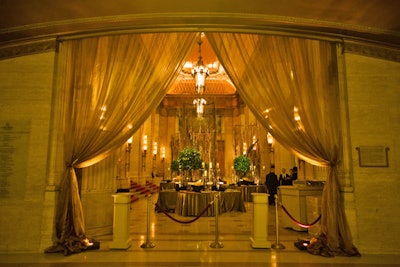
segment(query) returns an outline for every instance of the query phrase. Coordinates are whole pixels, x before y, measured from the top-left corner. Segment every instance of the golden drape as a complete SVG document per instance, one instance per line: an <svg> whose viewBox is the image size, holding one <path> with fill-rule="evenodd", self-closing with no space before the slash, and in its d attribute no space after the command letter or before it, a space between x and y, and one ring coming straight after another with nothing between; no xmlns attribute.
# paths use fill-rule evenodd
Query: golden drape
<svg viewBox="0 0 400 267"><path fill-rule="evenodd" d="M87 167L103 159L114 149L126 142L159 104L177 75L196 40L196 33L156 33L107 36L64 41L60 45L60 59L64 65L59 90L65 91L64 152L66 170L60 184L60 196L56 217L57 247L73 253L79 246L70 241L81 243L86 238L82 210L75 169ZM331 171L324 188L322 199L321 235L309 251L324 255L359 255L357 249L353 246L351 234L347 223L337 175L337 167L340 162L342 149L338 107L338 89L335 44L316 40L251 34L211 33L207 36L221 62L241 96L263 126L285 147L299 157L315 165L329 167Z"/></svg>
<svg viewBox="0 0 400 267"><path fill-rule="evenodd" d="M66 170L60 184L60 192L56 218L56 233L58 240L56 246L48 249L48 252L58 250L67 254L79 251L85 246L85 226L75 169L87 167L100 161L129 139L163 99L169 87L176 78L184 63L185 58L195 43L196 33L158 33L156 34L138 34L106 36L64 41L60 44L60 58L63 72L59 74L61 78L59 90L65 91L64 130L64 157L66 164Z"/></svg>
<svg viewBox="0 0 400 267"><path fill-rule="evenodd" d="M337 175L337 167L341 160L342 147L339 117L337 65L335 44L323 41L288 37L251 34L225 33L209 33L207 36L220 61L246 104L262 124L280 144L299 157L314 165L329 167L330 173L323 190L322 201L321 232L316 242L308 250L312 253L328 256L335 255L359 255L357 249L353 246L351 234L346 218Z"/></svg>

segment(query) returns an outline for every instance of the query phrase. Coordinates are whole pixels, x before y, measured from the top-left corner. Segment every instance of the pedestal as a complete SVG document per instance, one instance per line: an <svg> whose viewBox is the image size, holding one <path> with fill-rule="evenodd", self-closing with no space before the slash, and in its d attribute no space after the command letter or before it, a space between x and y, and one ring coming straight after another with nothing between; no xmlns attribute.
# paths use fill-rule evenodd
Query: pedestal
<svg viewBox="0 0 400 267"><path fill-rule="evenodd" d="M253 236L251 239L251 244L252 248L271 248L271 242L268 241L268 194L264 193L252 193L253 199Z"/></svg>
<svg viewBox="0 0 400 267"><path fill-rule="evenodd" d="M306 196L321 196L323 187L315 186L310 186L294 185L292 186L281 186L278 188L282 203L290 215L300 222L306 224L312 223L307 220L307 207ZM290 228L297 231L307 231L307 228L303 228L298 226L290 217L285 214L282 217L282 226L285 228Z"/></svg>
<svg viewBox="0 0 400 267"><path fill-rule="evenodd" d="M113 240L110 244L110 249L128 249L131 245L132 241L129 237L129 220L131 197L132 193L121 193L113 195L114 201L114 207L113 230Z"/></svg>

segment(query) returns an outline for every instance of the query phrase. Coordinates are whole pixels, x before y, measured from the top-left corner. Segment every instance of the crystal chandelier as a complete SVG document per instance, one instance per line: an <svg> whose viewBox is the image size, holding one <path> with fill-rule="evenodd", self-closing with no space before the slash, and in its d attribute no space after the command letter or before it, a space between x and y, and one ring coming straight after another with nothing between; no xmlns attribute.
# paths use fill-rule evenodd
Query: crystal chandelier
<svg viewBox="0 0 400 267"><path fill-rule="evenodd" d="M196 109L197 115L200 119L201 118L204 112L204 105L207 103L205 99L203 98L196 98L198 99L194 99L193 104L194 105L196 105Z"/></svg>
<svg viewBox="0 0 400 267"><path fill-rule="evenodd" d="M201 50L202 40L201 38L204 33L201 33L199 39L198 43L199 47L199 56L198 60L197 65L194 66L192 70L192 75L194 76L195 80L195 87L196 93L201 94L203 94L205 90L205 78L209 76L209 72L208 68L203 65L203 62L201 54Z"/></svg>

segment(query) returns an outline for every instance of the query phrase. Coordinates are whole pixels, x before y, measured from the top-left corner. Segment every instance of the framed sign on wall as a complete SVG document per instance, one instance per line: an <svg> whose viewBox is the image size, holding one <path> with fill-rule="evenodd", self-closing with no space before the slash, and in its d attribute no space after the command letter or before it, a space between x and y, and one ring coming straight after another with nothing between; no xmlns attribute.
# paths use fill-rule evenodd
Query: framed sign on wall
<svg viewBox="0 0 400 267"><path fill-rule="evenodd" d="M388 156L388 152L389 148L388 147L380 146L361 146L356 148L358 152L359 158L359 166L362 167L388 167L389 165Z"/></svg>

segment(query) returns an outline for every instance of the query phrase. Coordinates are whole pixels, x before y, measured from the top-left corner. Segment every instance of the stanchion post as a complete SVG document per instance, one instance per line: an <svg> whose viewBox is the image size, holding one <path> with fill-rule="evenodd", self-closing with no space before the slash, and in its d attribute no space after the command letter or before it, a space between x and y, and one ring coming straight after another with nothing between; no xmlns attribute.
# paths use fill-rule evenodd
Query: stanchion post
<svg viewBox="0 0 400 267"><path fill-rule="evenodd" d="M210 247L213 248L222 248L224 247L222 243L220 242L219 241L219 224L218 220L219 214L219 193L214 196L214 201L215 209L214 207L215 215L215 239L214 243L210 244Z"/></svg>
<svg viewBox="0 0 400 267"><path fill-rule="evenodd" d="M278 209L278 197L275 193L274 197L275 199L275 218L276 236L276 243L272 244L271 247L271 248L276 249L283 249L286 247L283 244L279 243L279 229L278 231L279 226Z"/></svg>
<svg viewBox="0 0 400 267"><path fill-rule="evenodd" d="M146 242L141 245L141 248L154 248L155 246L155 244L150 241L150 214L152 205L151 194L147 195L148 199L147 200L147 227Z"/></svg>

